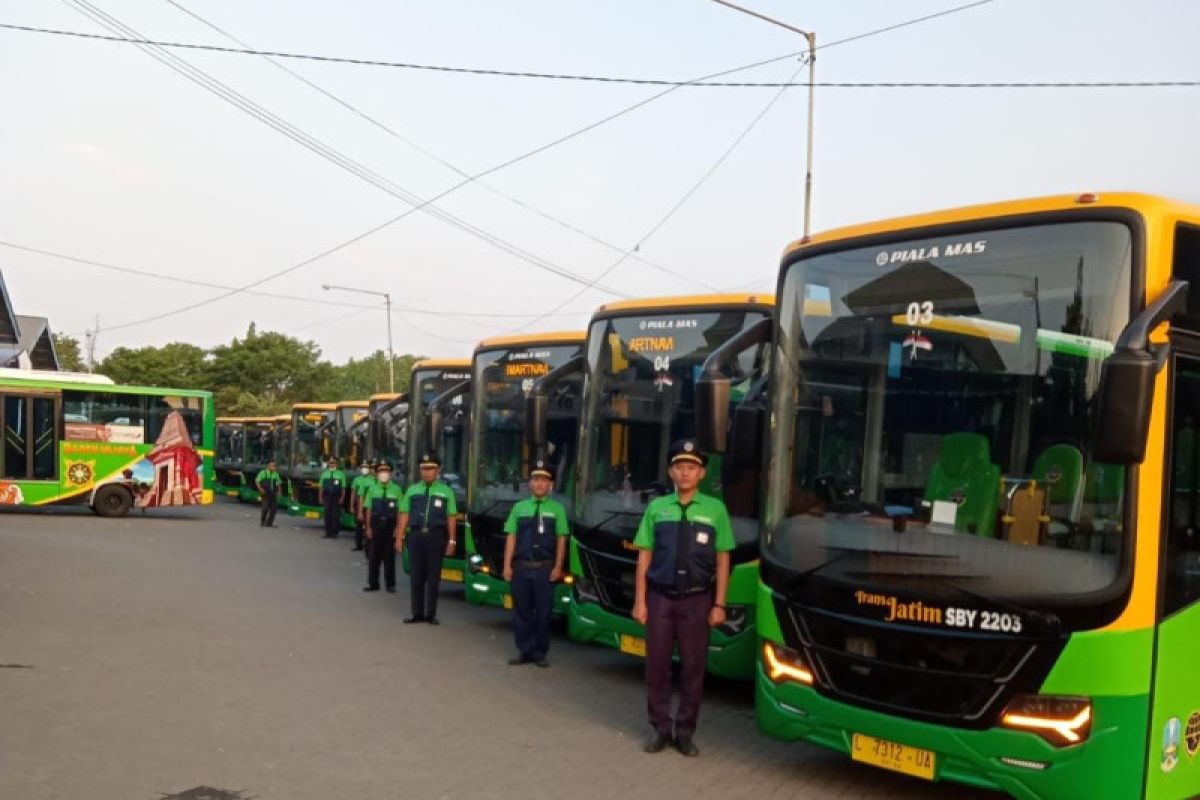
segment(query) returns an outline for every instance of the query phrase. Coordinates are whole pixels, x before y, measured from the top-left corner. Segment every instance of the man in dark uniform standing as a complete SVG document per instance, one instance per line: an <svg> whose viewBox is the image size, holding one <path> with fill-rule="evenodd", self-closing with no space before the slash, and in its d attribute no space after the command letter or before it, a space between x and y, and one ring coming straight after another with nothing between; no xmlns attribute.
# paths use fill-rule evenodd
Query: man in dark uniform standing
<svg viewBox="0 0 1200 800"><path fill-rule="evenodd" d="M710 629L725 622L725 600L730 568L730 552L736 547L725 503L696 490L704 477L707 460L692 440L682 440L671 445L669 475L677 491L652 501L647 507L633 542L638 552L633 618L646 627L646 672L648 716L655 733L643 748L649 753L658 753L670 743L685 757L700 754L692 740L701 704ZM680 663L680 701L673 722L671 716L671 657L677 645Z"/></svg>
<svg viewBox="0 0 1200 800"><path fill-rule="evenodd" d="M514 634L519 655L508 662L511 666L534 663L541 667L548 667L549 631L554 583L560 579L570 530L565 508L549 496L554 482L554 470L546 461L540 459L531 464L529 485L532 496L515 504L508 517L503 529L506 534L503 577L510 583L514 609Z"/></svg>
<svg viewBox="0 0 1200 800"><path fill-rule="evenodd" d="M355 520L355 545L351 550L358 551L364 550L364 538L368 509L364 502L366 494L376 483L376 479L372 472L377 470L370 461L364 461L360 467L359 474L352 481L350 485L351 503L351 513Z"/></svg>
<svg viewBox="0 0 1200 800"><path fill-rule="evenodd" d="M345 473L338 468L338 461L337 457L331 457L328 462L328 467L321 475L319 479L320 492L323 504L324 538L337 539L339 534L341 525L341 511L347 489L347 482Z"/></svg>
<svg viewBox="0 0 1200 800"><path fill-rule="evenodd" d="M381 461L377 468L376 482L368 488L362 500L366 525L365 530L369 545L368 585L362 591L370 592L379 591L379 571L382 564L386 588L389 593L395 593L396 575L396 557L395 538L398 530L399 508L405 493L392 481L391 466Z"/></svg>
<svg viewBox="0 0 1200 800"><path fill-rule="evenodd" d="M274 527L274 522L278 506L278 497L282 481L277 469L276 463L273 459L268 461L266 468L262 470L256 475L255 484L259 492L261 508L260 517L260 527Z"/></svg>
<svg viewBox="0 0 1200 800"><path fill-rule="evenodd" d="M457 510L453 488L438 480L440 473L440 461L435 453L425 452L419 461L420 481L409 487L403 498L395 548L400 553L408 540L411 594L411 615L403 620L407 624L422 622L438 625L437 604L443 558L453 553L456 545L456 522Z"/></svg>

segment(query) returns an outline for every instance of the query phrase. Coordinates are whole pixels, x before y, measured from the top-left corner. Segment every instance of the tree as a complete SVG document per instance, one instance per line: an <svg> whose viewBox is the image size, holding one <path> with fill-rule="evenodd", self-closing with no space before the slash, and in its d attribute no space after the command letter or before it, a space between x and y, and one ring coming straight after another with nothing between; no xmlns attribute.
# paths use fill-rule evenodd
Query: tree
<svg viewBox="0 0 1200 800"><path fill-rule="evenodd" d="M259 333L252 322L243 339L235 338L228 344L212 349L208 373L211 387L215 390L233 387L273 405L303 401L338 400L334 367L320 358L320 349L314 342L301 340L276 332Z"/></svg>
<svg viewBox="0 0 1200 800"><path fill-rule="evenodd" d="M184 342L173 342L160 346L150 346L133 349L121 347L115 349L97 365L97 371L122 384L193 389L207 388L209 381L206 360L206 353L202 348Z"/></svg>
<svg viewBox="0 0 1200 800"><path fill-rule="evenodd" d="M86 370L86 366L83 361L80 344L76 338L68 334L52 333L53 344L61 369L66 371L81 372Z"/></svg>
<svg viewBox="0 0 1200 800"><path fill-rule="evenodd" d="M344 364L334 368L337 393L340 399L363 399L375 394L388 392L389 378L386 352L378 350L364 359L352 358ZM421 357L407 354L394 357L395 392L407 391L412 365Z"/></svg>

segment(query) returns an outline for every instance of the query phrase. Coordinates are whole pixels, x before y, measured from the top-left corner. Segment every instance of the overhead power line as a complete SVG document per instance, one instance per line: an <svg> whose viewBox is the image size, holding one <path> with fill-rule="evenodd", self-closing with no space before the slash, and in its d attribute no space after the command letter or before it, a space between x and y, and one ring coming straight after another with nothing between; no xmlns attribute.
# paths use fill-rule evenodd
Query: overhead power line
<svg viewBox="0 0 1200 800"><path fill-rule="evenodd" d="M609 123L628 115L693 83L708 81L800 56L804 51L798 51L700 76L684 84L670 86L568 133L499 163L488 169L465 178L424 203L425 206L442 198L475 181L508 168L575 139ZM418 209L413 208L356 234L306 259L258 279L234 291L144 318L123 323L115 328L127 328L169 318L219 301L310 265L357 244L403 219ZM982 0L976 2L862 33L823 45L820 50L895 30L988 3L993 0ZM160 55L149 48L142 49L162 61Z"/></svg>
<svg viewBox="0 0 1200 800"><path fill-rule="evenodd" d="M219 290L230 290L238 288L230 285L175 276L163 272L134 268L44 249L0 239L0 246L24 252L139 277ZM435 309L406 306L396 306L397 310L410 314L448 318L527 319L531 314L485 312L449 309ZM362 310L373 310L382 306L371 304L363 304L258 290L243 290L245 295L327 306L336 306ZM561 312L555 316L573 316L587 311L587 309L571 312Z"/></svg>
<svg viewBox="0 0 1200 800"><path fill-rule="evenodd" d="M345 99L290 68L276 58L265 56L265 60L282 71L391 137L463 178L470 178L469 173L450 161L408 137ZM514 204L611 251L621 253L624 248L591 233L546 211L524 201L485 181L475 181L478 186ZM163 0L167 3L193 19L243 48L253 49L251 45L176 0ZM636 254L634 260L661 272L711 290L715 287L688 274L663 266Z"/></svg>

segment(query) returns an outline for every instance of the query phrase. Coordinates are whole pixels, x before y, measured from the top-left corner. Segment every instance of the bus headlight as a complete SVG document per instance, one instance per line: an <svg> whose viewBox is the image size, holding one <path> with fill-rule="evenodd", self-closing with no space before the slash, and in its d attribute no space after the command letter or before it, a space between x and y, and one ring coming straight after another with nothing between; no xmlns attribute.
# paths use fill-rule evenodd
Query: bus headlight
<svg viewBox="0 0 1200 800"><path fill-rule="evenodd" d="M1018 695L1009 703L1001 718L1001 727L1035 733L1053 745L1060 747L1082 743L1090 734L1092 715L1091 701L1086 698L1059 697L1035 695Z"/></svg>
<svg viewBox="0 0 1200 800"><path fill-rule="evenodd" d="M811 671L804 666L799 653L789 648L769 642L764 642L762 656L764 669L769 679L776 684L786 681L791 681L811 686L814 682L814 677Z"/></svg>
<svg viewBox="0 0 1200 800"><path fill-rule="evenodd" d="M478 554L474 554L467 560L468 572L475 573L481 572L486 573L490 572L490 570L484 563L482 556Z"/></svg>
<svg viewBox="0 0 1200 800"><path fill-rule="evenodd" d="M741 633L745 630L748 618L747 607L743 605L727 605L725 612L726 619L723 623L715 629L723 635L732 637Z"/></svg>
<svg viewBox="0 0 1200 800"><path fill-rule="evenodd" d="M573 584L575 579L573 575L569 573L564 575L562 579L563 583L569 586Z"/></svg>

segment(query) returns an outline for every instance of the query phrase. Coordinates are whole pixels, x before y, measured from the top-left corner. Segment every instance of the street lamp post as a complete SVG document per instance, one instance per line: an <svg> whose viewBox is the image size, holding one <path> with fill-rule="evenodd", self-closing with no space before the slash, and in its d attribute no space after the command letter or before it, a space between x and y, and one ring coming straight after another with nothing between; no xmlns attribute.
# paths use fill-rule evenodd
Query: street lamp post
<svg viewBox="0 0 1200 800"><path fill-rule="evenodd" d="M392 329L391 302L389 293L344 286L323 284L322 289L327 291L336 290L379 296L383 297L385 301L387 324L388 364L389 372L389 393L395 393L394 366L394 360Z"/></svg>
<svg viewBox="0 0 1200 800"><path fill-rule="evenodd" d="M810 232L811 208L813 177L813 144L816 34L799 28L766 15L725 0L712 0L719 4L757 18L803 36L806 40L808 48L808 73L809 77L807 119L807 155L804 194L803 229L803 238L808 239Z"/></svg>

